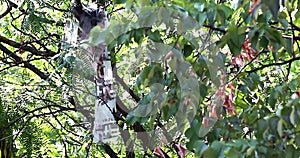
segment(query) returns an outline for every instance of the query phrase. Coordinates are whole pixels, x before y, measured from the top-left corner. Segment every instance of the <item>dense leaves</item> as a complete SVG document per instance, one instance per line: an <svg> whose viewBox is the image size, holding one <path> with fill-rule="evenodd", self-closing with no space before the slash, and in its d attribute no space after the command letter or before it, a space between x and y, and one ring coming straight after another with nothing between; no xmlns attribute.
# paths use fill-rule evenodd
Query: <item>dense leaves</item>
<svg viewBox="0 0 300 158"><path fill-rule="evenodd" d="M300 151L300 58L299 53L300 27L299 0L284 1L274 0L237 0L233 1L219 0L175 0L171 1L129 0L98 1L99 5L105 6L110 22L108 29L93 28L88 39L68 44L66 36L77 38L76 33L72 35L64 34L71 24L77 25L71 12L71 1L48 0L0 1L0 118L0 157L149 157L153 156L168 157L300 157ZM93 77L94 73L90 60L86 55L86 45L96 45L106 42L112 55L116 88L118 92L117 110L114 114L120 128L120 140L107 144L92 144L93 112L96 98Z"/></svg>

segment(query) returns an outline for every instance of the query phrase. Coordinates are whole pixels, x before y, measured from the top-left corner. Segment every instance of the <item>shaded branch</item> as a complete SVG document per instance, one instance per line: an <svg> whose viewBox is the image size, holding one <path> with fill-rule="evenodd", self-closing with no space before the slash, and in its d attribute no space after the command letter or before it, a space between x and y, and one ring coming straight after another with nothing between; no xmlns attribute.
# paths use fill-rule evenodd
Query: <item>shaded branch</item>
<svg viewBox="0 0 300 158"><path fill-rule="evenodd" d="M292 36L286 35L282 35L283 38L292 39L298 41L296 40L300 40L300 36Z"/></svg>
<svg viewBox="0 0 300 158"><path fill-rule="evenodd" d="M256 68L252 70L246 71L248 73L257 72L255 71L261 70L268 67L273 66L277 66L284 65L290 63L292 63L294 61L300 60L300 56L298 57L296 57L289 60L277 63L271 63L266 65L262 65L261 67Z"/></svg>
<svg viewBox="0 0 300 158"><path fill-rule="evenodd" d="M211 25L204 24L203 26L212 30L218 31L224 34L228 31L225 30L220 28L215 27Z"/></svg>
<svg viewBox="0 0 300 158"><path fill-rule="evenodd" d="M50 56L54 56L56 53L52 51L49 50L45 51L42 52L37 50L36 48L24 45L20 43L18 43L9 39L6 38L0 35L0 42L6 43L7 44L13 47L18 48L23 50L28 51L35 55L42 56L46 56L44 57Z"/></svg>
<svg viewBox="0 0 300 158"><path fill-rule="evenodd" d="M47 106L40 107L30 111L25 111L24 114L18 117L12 121L4 128L0 130L0 132L4 131L6 129L11 128L11 126L23 118L31 114L32 114L31 118L36 117L47 115L54 115L52 114L57 113L59 112L72 110L75 111L75 108L69 108L58 105L45 105ZM60 109L53 112L47 112L40 114L33 114L37 111L39 111L45 109L51 107L56 107ZM28 118L27 120L29 120Z"/></svg>
<svg viewBox="0 0 300 158"><path fill-rule="evenodd" d="M69 10L65 10L65 9L58 8L50 4L45 1L42 2L44 3L51 8L53 8L55 10L62 12L69 12Z"/></svg>
<svg viewBox="0 0 300 158"><path fill-rule="evenodd" d="M19 10L21 12L26 15L28 15L28 12L21 7L20 7L15 3L11 1L8 1L9 5L10 6L14 8ZM56 22L55 20L51 20L47 19L49 20L49 24L56 24L56 26L64 26L64 23L60 22Z"/></svg>
<svg viewBox="0 0 300 158"><path fill-rule="evenodd" d="M75 0L75 3L71 10L71 11L75 16L78 20L80 15L81 14L83 13L83 8L82 4L80 0Z"/></svg>
<svg viewBox="0 0 300 158"><path fill-rule="evenodd" d="M117 153L115 153L111 147L107 144L103 144L102 146L107 154L112 158L118 158Z"/></svg>
<svg viewBox="0 0 300 158"><path fill-rule="evenodd" d="M75 0L75 6L81 6L82 4L81 5L81 0Z"/></svg>
<svg viewBox="0 0 300 158"><path fill-rule="evenodd" d="M4 13L0 15L0 19L7 15L12 9L12 6L8 4L8 7Z"/></svg>
<svg viewBox="0 0 300 158"><path fill-rule="evenodd" d="M1 50L6 54L11 57L18 63L24 63L24 67L29 69L37 75L42 79L47 80L49 76L49 75L44 73L44 72L41 71L33 65L28 62L24 62L22 58L17 55L9 50L1 44L0 45L0 50Z"/></svg>
<svg viewBox="0 0 300 158"><path fill-rule="evenodd" d="M294 23L290 23L294 30L300 31L300 27L296 26Z"/></svg>
<svg viewBox="0 0 300 158"><path fill-rule="evenodd" d="M129 93L132 98L137 102L141 101L140 100L140 98L135 94L133 90L129 88L122 78L117 74L117 71L114 67L113 72L114 76L117 82L120 83L124 90Z"/></svg>
<svg viewBox="0 0 300 158"><path fill-rule="evenodd" d="M147 132L142 125L138 122L135 123L131 126L129 127L131 128L135 131L133 132L137 132L137 137L141 140L142 140L144 150L146 151L150 146L150 138ZM124 117L126 117L128 114L130 110L125 106L118 96L117 96L116 100L117 110L121 112Z"/></svg>
<svg viewBox="0 0 300 158"><path fill-rule="evenodd" d="M128 110L122 102L118 96L116 99L117 111L121 112L121 114L115 113L113 113L113 115L116 121L117 122L121 121L123 123L118 123L120 133L123 141L125 145L126 143L126 157L129 158L133 158L135 157L134 148L134 142L132 139L130 142L130 134L128 130L124 129L125 123L124 124L125 120L121 115L124 115L126 117L128 113Z"/></svg>
<svg viewBox="0 0 300 158"><path fill-rule="evenodd" d="M233 78L229 80L226 84L230 83L231 82L237 78L244 69L256 60L261 53L265 52L267 51L262 51L260 52L249 62L245 65L235 74Z"/></svg>

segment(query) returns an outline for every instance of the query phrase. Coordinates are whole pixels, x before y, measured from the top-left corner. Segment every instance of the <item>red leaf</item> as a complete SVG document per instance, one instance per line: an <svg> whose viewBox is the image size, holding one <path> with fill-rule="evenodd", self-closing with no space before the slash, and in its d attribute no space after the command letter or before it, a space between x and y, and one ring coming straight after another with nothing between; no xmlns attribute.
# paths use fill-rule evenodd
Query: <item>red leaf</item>
<svg viewBox="0 0 300 158"><path fill-rule="evenodd" d="M237 58L236 61L237 65L242 66L243 66L243 62L242 62L241 58Z"/></svg>
<svg viewBox="0 0 300 158"><path fill-rule="evenodd" d="M155 155L161 157L165 158L165 156L163 152L160 147L155 147L154 151L153 152Z"/></svg>
<svg viewBox="0 0 300 158"><path fill-rule="evenodd" d="M218 118L217 115L217 108L215 105L209 113L209 117L212 118Z"/></svg>
<svg viewBox="0 0 300 158"><path fill-rule="evenodd" d="M300 91L296 91L298 92L295 92L298 97L300 98Z"/></svg>
<svg viewBox="0 0 300 158"><path fill-rule="evenodd" d="M227 87L230 89L234 90L235 88L233 84L231 83L229 83Z"/></svg>
<svg viewBox="0 0 300 158"><path fill-rule="evenodd" d="M166 54L164 59L166 60L170 59L173 55L174 54L173 51L171 51Z"/></svg>
<svg viewBox="0 0 300 158"><path fill-rule="evenodd" d="M209 124L208 120L205 116L202 121L202 125L205 127L207 127Z"/></svg>
<svg viewBox="0 0 300 158"><path fill-rule="evenodd" d="M187 149L181 145L177 144L175 144L176 148L177 148L177 152L180 157L180 158L184 158L185 154L187 153Z"/></svg>

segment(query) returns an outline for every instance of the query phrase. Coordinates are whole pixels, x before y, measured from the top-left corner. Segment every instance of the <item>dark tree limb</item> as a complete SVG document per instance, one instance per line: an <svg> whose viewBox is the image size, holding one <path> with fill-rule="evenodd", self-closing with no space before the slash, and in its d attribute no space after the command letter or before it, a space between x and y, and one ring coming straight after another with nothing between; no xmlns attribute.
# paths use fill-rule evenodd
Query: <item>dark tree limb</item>
<svg viewBox="0 0 300 158"><path fill-rule="evenodd" d="M116 98L117 110L120 111L123 116L126 117L130 111L123 103L119 97L117 95Z"/></svg>
<svg viewBox="0 0 300 158"><path fill-rule="evenodd" d="M0 15L0 19L7 15L12 9L12 6L11 5L7 3L8 7L5 12Z"/></svg>
<svg viewBox="0 0 300 158"><path fill-rule="evenodd" d="M212 30L218 31L224 34L228 31L225 30L220 28L214 27L216 26L208 25L204 24L203 26Z"/></svg>
<svg viewBox="0 0 300 158"><path fill-rule="evenodd" d="M241 72L243 72L244 69L256 60L261 53L262 53L267 51L262 51L260 52L250 61L246 64L235 74L233 78L229 80L226 84L227 84L231 82L237 78L239 76Z"/></svg>
<svg viewBox="0 0 300 158"><path fill-rule="evenodd" d="M15 3L11 1L7 0L9 4L9 6L13 7L13 8L17 9L21 12L26 15L28 15L28 12L22 8L20 7ZM54 20L51 20L47 19L50 21L47 21L51 24L56 24L56 26L64 26L64 23L59 22L59 23Z"/></svg>
<svg viewBox="0 0 300 158"><path fill-rule="evenodd" d="M252 70L246 71L247 73L251 73L255 72L259 70L261 70L268 67L273 66L277 66L284 65L290 63L292 63L294 61L300 60L300 56L298 57L296 57L286 61L275 63L271 63L266 65L262 65L261 67L256 68Z"/></svg>
<svg viewBox="0 0 300 158"><path fill-rule="evenodd" d="M135 123L130 127L135 131L133 132L137 132L137 137L142 141L144 150L146 151L150 146L150 138L147 132L142 125L138 122ZM128 114L129 110L123 103L120 99L119 97L116 98L117 110L121 112L124 117L126 117Z"/></svg>
<svg viewBox="0 0 300 158"><path fill-rule="evenodd" d="M103 144L102 146L107 154L112 158L118 158L117 153L115 153L111 147L107 144Z"/></svg>
<svg viewBox="0 0 300 158"><path fill-rule="evenodd" d="M125 121L126 120L122 117L123 113L127 115L129 113L127 112L123 111L120 113L113 113L114 117L117 123L118 122L120 121L123 122L118 124L122 139L126 147L126 157L130 158L134 158L135 157L134 148L134 143L132 139L130 142L130 134L128 130L124 129ZM121 103L119 98L117 98L117 103L116 103L118 111L123 110L123 109L124 108L120 109L121 106L124 106L122 102Z"/></svg>
<svg viewBox="0 0 300 158"><path fill-rule="evenodd" d="M79 6L80 5L81 6L82 5L81 0L75 0L75 6Z"/></svg>
<svg viewBox="0 0 300 158"><path fill-rule="evenodd" d="M35 55L39 56L50 57L56 55L56 53L52 51L48 50L43 52L42 51L38 51L36 48L24 45L20 43L18 43L9 39L6 38L0 35L0 42L2 42L11 46L15 48L21 49L27 51L28 51Z"/></svg>
<svg viewBox="0 0 300 158"><path fill-rule="evenodd" d="M300 27L297 26L293 23L291 23L291 25L295 30L300 31Z"/></svg>
<svg viewBox="0 0 300 158"><path fill-rule="evenodd" d="M51 8L53 8L55 10L62 12L69 12L69 10L62 9L54 6L45 1L42 2L44 3Z"/></svg>
<svg viewBox="0 0 300 158"><path fill-rule="evenodd" d="M23 63L25 68L27 68L33 72L37 75L42 79L47 80L49 76L49 75L44 73L44 72L41 71L33 65L28 62L23 62L23 59L17 55L6 48L6 47L1 44L0 45L0 50L4 52L6 54L12 58L17 62L15 63Z"/></svg>
<svg viewBox="0 0 300 158"><path fill-rule="evenodd" d="M64 111L71 111L69 110L75 111L75 108L69 108L58 105L49 104L51 105L46 105L42 107L36 108L33 110L29 111L25 111L24 114L11 121L5 128L1 129L0 128L0 133L6 129L10 128L12 125L21 120L21 119L26 117L30 115L31 114L30 118L42 116L48 115L52 115L56 113L58 113ZM50 107L56 107L60 109L52 112L47 112L39 114L33 114L36 112L44 109L48 109ZM27 120L29 120L28 118Z"/></svg>
<svg viewBox="0 0 300 158"><path fill-rule="evenodd" d="M73 6L71 10L71 11L75 16L78 20L80 15L81 14L83 13L83 7L81 1L82 0L75 0L74 8Z"/></svg>
<svg viewBox="0 0 300 158"><path fill-rule="evenodd" d="M135 94L133 90L128 87L128 86L124 81L118 74L116 68L113 68L113 74L117 82L120 83L124 90L130 94L133 99L137 102L141 101L140 100L140 98Z"/></svg>

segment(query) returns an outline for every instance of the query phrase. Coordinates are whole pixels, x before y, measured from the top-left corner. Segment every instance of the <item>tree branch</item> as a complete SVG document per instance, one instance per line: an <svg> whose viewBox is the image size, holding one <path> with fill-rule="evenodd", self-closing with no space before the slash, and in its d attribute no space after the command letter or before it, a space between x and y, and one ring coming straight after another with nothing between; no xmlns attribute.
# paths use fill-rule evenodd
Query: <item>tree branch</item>
<svg viewBox="0 0 300 158"><path fill-rule="evenodd" d="M278 66L286 64L291 63L294 61L300 60L300 56L298 57L296 57L289 60L277 63L271 63L266 65L262 65L261 67L256 68L252 70L246 71L248 73L257 72L255 71L261 70L268 67L273 66Z"/></svg>
<svg viewBox="0 0 300 158"><path fill-rule="evenodd" d="M203 26L210 29L221 32L221 33L225 34L227 31L223 29L215 27L211 25L204 24Z"/></svg>
<svg viewBox="0 0 300 158"><path fill-rule="evenodd" d="M0 130L0 133L14 124L23 118L31 114L33 115L30 117L37 117L47 115L53 115L55 113L59 112L72 110L75 111L75 108L69 108L58 105L56 105L50 104L52 105L47 105L42 107L36 108L33 110L29 111L25 111L24 114L11 121L6 127ZM39 114L33 114L37 111L39 111L45 109L51 107L56 107L60 109L53 112L47 112Z"/></svg>
<svg viewBox="0 0 300 158"><path fill-rule="evenodd" d="M107 144L103 144L102 146L107 154L112 158L118 158L117 153L114 152L111 147Z"/></svg>
<svg viewBox="0 0 300 158"><path fill-rule="evenodd" d="M0 19L7 15L12 9L12 6L8 4L7 3L8 7L4 13L0 15Z"/></svg>
<svg viewBox="0 0 300 158"><path fill-rule="evenodd" d="M49 76L49 75L44 73L37 68L33 65L28 62L23 62L23 59L22 58L18 56L14 53L9 50L1 44L0 45L0 50L1 50L6 54L11 57L18 63L22 63L22 62L24 63L24 67L29 69L36 74L42 79L47 80Z"/></svg>
<svg viewBox="0 0 300 158"><path fill-rule="evenodd" d="M142 125L138 122L134 123L131 127L134 131L135 132L137 132L137 136L141 141L142 139L143 145L143 147L145 151L150 147L150 138L147 132ZM121 112L124 117L126 117L128 114L129 110L123 103L118 96L116 99L117 110Z"/></svg>
<svg viewBox="0 0 300 158"><path fill-rule="evenodd" d="M135 94L133 90L129 88L122 78L119 76L115 67L114 65L113 67L113 73L115 78L117 82L121 84L121 85L124 89L127 93L128 92L135 101L138 102L140 101L140 98Z"/></svg>
<svg viewBox="0 0 300 158"><path fill-rule="evenodd" d="M252 63L254 62L252 61L255 61L261 53L265 52L267 51L262 51L260 52L250 61L241 68L234 76L234 77L227 82L225 83L228 84L237 78L244 69Z"/></svg>
<svg viewBox="0 0 300 158"><path fill-rule="evenodd" d="M6 38L0 35L0 42L6 43L7 44L13 47L18 48L23 50L28 51L35 55L40 56L48 57L51 56L49 57L56 55L56 53L52 51L49 50L47 51L42 52L37 50L36 48L24 45L20 43L18 43L9 39Z"/></svg>

